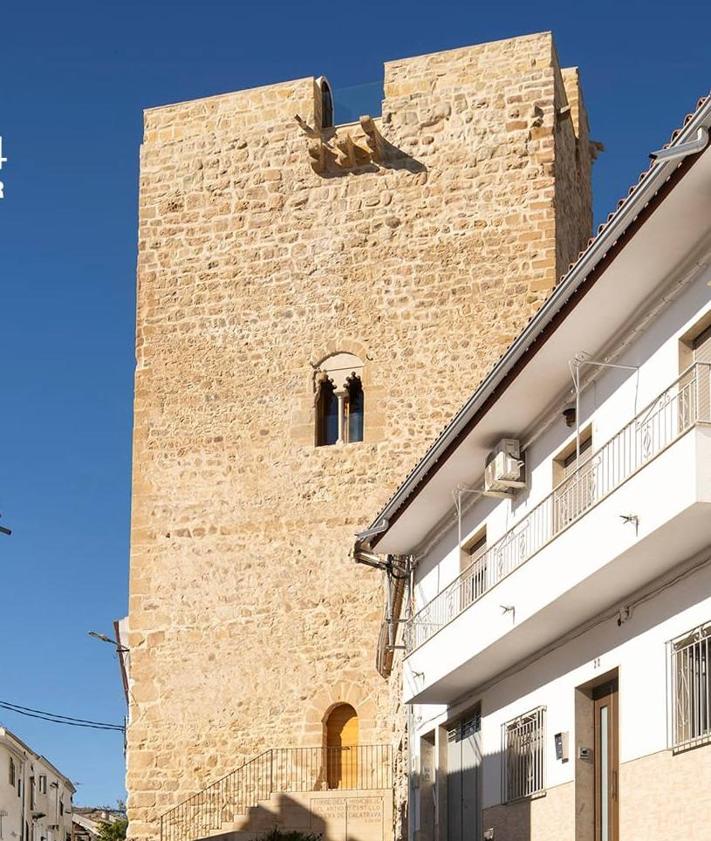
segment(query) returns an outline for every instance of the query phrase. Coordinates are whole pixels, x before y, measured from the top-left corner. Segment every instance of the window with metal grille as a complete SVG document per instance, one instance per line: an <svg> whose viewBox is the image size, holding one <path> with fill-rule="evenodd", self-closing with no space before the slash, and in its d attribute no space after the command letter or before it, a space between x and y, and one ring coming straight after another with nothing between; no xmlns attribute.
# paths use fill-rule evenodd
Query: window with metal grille
<svg viewBox="0 0 711 841"><path fill-rule="evenodd" d="M503 798L505 802L534 795L544 790L545 707L538 707L503 725L502 731L502 751L503 757L502 778Z"/></svg>
<svg viewBox="0 0 711 841"><path fill-rule="evenodd" d="M693 747L700 743L711 740L711 622L699 627L670 643L671 663L671 724L673 748Z"/></svg>

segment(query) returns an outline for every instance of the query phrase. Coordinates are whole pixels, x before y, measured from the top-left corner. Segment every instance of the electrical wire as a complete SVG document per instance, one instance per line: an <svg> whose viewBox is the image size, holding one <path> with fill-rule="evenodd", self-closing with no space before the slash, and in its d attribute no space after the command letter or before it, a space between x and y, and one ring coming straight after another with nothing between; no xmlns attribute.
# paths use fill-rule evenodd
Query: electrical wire
<svg viewBox="0 0 711 841"><path fill-rule="evenodd" d="M51 722L71 726L113 731L124 732L125 728L121 725L71 717L35 709L15 704L5 701L0 701L0 709L5 709L18 714Z"/></svg>

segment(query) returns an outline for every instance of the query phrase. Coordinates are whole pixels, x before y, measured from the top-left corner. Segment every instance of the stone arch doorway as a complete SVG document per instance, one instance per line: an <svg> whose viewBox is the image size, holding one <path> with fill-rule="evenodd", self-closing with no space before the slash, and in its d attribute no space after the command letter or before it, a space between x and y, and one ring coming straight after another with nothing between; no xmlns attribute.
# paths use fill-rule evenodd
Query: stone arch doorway
<svg viewBox="0 0 711 841"><path fill-rule="evenodd" d="M359 741L359 724L357 711L349 704L342 703L335 706L327 716L325 730L325 742L327 780L329 789L352 789L358 787Z"/></svg>

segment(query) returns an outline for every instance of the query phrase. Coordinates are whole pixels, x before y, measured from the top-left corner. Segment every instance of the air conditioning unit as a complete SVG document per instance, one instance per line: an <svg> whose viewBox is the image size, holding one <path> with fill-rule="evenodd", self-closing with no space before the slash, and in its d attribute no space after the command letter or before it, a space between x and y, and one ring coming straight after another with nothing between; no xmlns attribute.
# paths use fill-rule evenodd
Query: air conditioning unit
<svg viewBox="0 0 711 841"><path fill-rule="evenodd" d="M486 495L495 496L510 496L514 490L525 486L524 463L520 456L520 448L518 439L505 438L501 440L488 456L485 468L484 486Z"/></svg>

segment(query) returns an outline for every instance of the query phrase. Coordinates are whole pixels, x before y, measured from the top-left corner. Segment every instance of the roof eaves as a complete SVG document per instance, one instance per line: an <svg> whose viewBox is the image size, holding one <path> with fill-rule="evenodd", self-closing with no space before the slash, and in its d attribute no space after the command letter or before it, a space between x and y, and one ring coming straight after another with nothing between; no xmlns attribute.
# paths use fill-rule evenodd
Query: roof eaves
<svg viewBox="0 0 711 841"><path fill-rule="evenodd" d="M359 541L367 540L374 547L447 456L452 444L470 429L494 393L502 387L521 359L568 305L577 303L576 295L608 257L622 248L628 230L642 212L654 209L662 193L666 195L690 167L689 158L680 160L653 161L602 224L537 312L531 317L518 336L496 363L461 409L446 426L367 529L355 535ZM707 128L711 122L711 94L698 100L695 111L686 115L682 126L674 130L666 148L684 143L703 126ZM698 154L690 157L692 162L699 158Z"/></svg>

